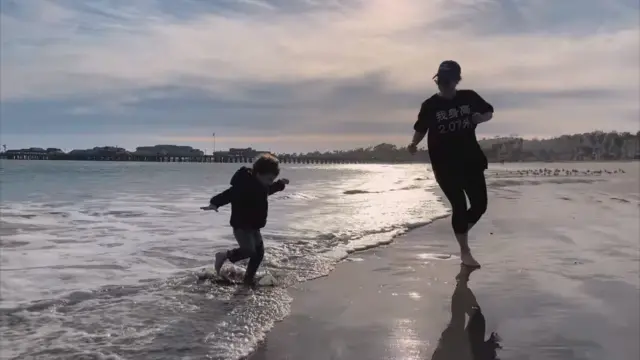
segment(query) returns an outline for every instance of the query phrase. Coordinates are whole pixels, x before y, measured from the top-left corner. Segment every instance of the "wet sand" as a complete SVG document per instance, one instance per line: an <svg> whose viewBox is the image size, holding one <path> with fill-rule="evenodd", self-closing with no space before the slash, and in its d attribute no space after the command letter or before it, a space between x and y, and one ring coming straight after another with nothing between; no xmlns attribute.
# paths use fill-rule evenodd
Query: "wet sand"
<svg viewBox="0 0 640 360"><path fill-rule="evenodd" d="M460 316L466 312L473 315L472 305L477 301L486 319L485 341L493 330L500 335L503 349L497 351L500 359L605 360L630 360L640 358L640 314L638 193L621 198L609 184L574 183L527 186L495 187L490 190L490 210L471 233L471 244L483 268L473 273L467 287L462 284L452 299L456 285L455 275L460 271L459 258L439 259L437 254L456 254L456 249L448 217L402 236L389 246L356 254L328 276L289 289L294 300L291 315L273 329L250 360L398 359L463 360L471 357L469 336L460 327ZM475 359L494 359L486 354ZM443 340L436 355L439 339Z"/></svg>

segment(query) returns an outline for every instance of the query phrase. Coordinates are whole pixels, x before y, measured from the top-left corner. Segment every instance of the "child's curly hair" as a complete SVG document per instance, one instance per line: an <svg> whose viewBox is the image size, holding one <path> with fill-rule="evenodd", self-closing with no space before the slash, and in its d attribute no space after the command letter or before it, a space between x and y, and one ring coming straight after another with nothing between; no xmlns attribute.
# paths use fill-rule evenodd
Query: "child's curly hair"
<svg viewBox="0 0 640 360"><path fill-rule="evenodd" d="M279 160L272 154L267 153L259 156L257 160L253 163L253 170L254 174L272 174L278 176L280 171L279 164Z"/></svg>

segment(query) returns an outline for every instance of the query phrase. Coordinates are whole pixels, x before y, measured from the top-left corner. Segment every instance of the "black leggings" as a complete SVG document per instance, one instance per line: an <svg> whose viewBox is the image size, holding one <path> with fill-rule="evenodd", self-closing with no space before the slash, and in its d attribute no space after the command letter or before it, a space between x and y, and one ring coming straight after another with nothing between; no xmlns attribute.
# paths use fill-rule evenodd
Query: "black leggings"
<svg viewBox="0 0 640 360"><path fill-rule="evenodd" d="M436 180L450 203L452 208L452 226L456 234L464 234L468 232L470 226L476 223L486 211L488 202L487 195L487 189L484 175L484 171L462 172L456 173L443 171L445 172L435 172ZM471 207L467 208L467 196Z"/></svg>

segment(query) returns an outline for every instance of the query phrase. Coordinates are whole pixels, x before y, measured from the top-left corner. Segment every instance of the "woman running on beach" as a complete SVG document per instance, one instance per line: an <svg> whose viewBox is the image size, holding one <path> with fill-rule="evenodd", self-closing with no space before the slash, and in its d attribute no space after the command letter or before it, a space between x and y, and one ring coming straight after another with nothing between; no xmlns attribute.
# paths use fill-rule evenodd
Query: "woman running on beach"
<svg viewBox="0 0 640 360"><path fill-rule="evenodd" d="M477 222L487 209L487 192L484 172L487 168L488 162L476 138L475 130L477 125L490 120L493 115L494 108L473 90L457 90L456 88L461 79L461 67L456 61L448 60L441 63L434 79L440 91L423 102L414 127L415 133L408 149L414 155L417 150L417 146L428 132L428 150L436 180L452 206L452 224L455 235L460 247L462 264L472 267L481 267L472 255L468 243L468 232ZM471 206L467 208L466 196Z"/></svg>

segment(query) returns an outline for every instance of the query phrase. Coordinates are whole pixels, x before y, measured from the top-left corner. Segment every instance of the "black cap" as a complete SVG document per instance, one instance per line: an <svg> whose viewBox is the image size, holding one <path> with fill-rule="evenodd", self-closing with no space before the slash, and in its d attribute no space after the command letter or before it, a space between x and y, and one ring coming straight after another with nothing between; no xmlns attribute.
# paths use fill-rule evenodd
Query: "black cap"
<svg viewBox="0 0 640 360"><path fill-rule="evenodd" d="M459 64L455 61L451 60L444 60L439 66L437 74L433 77L439 79L457 81L461 79L461 68Z"/></svg>

